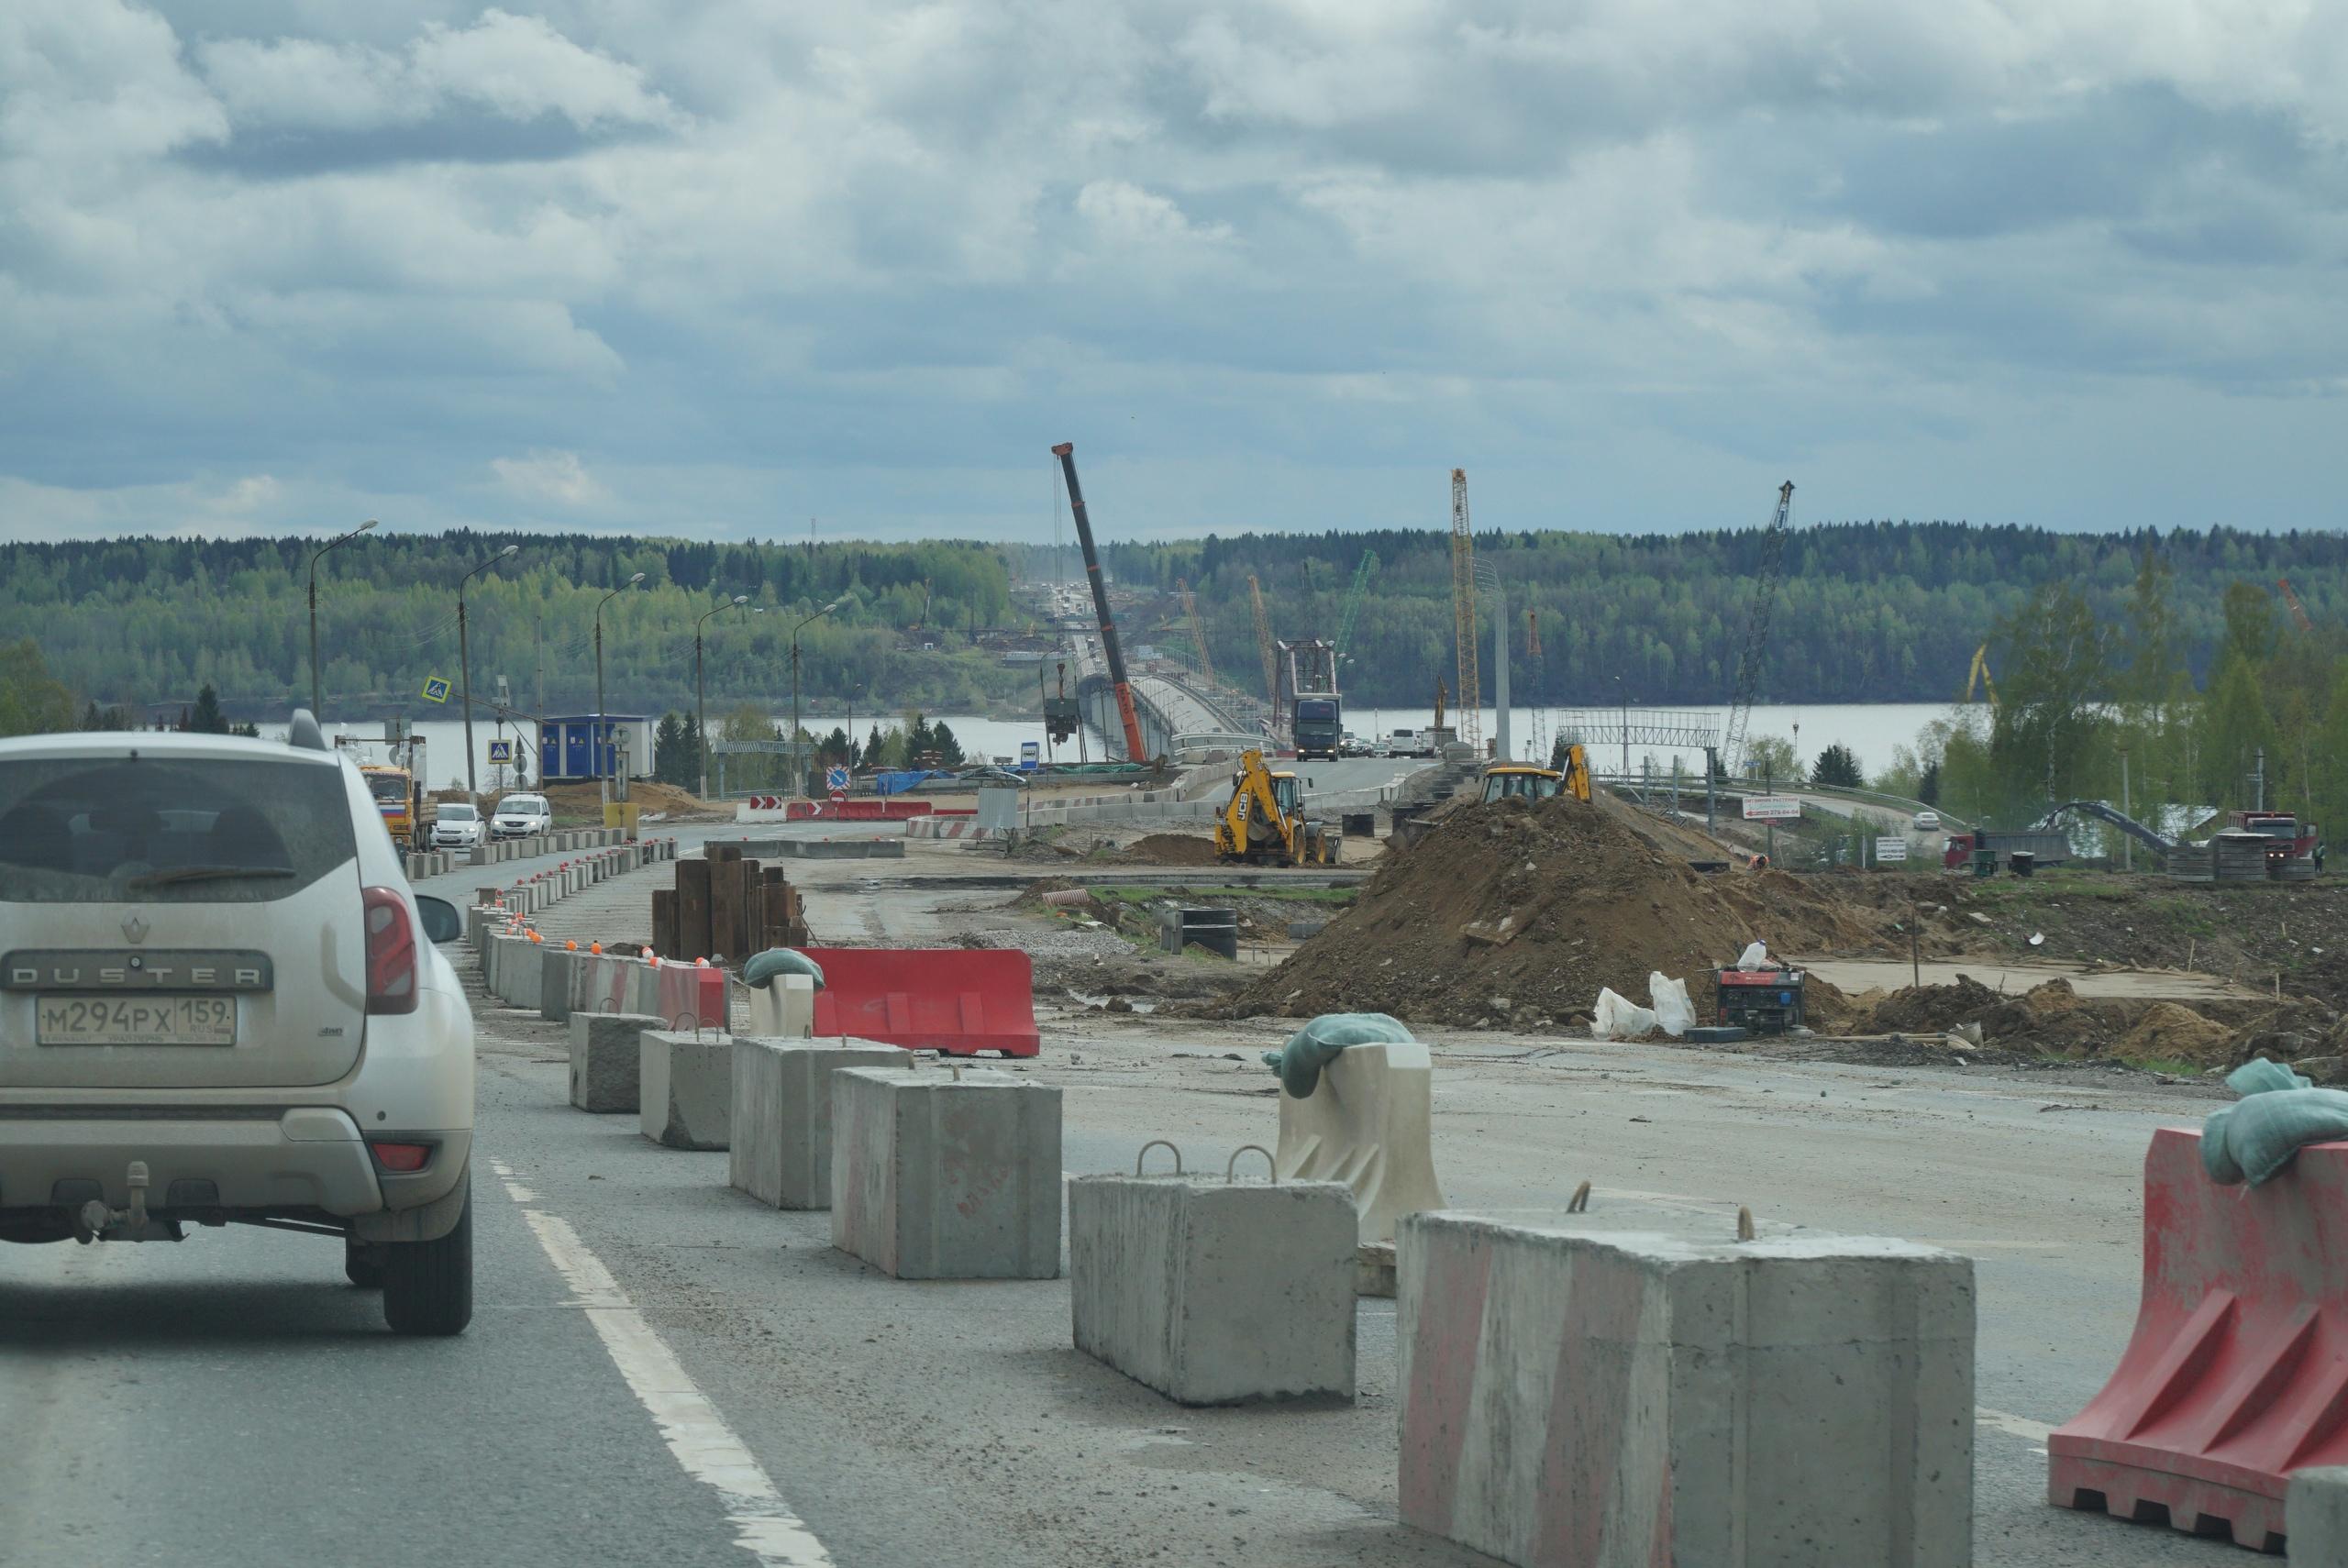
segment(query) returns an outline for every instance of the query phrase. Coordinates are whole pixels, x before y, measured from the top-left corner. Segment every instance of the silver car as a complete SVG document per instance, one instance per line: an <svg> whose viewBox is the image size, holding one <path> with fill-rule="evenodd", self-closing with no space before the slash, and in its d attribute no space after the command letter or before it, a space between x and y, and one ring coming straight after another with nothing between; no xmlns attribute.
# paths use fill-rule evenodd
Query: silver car
<svg viewBox="0 0 2348 1568"><path fill-rule="evenodd" d="M453 906L413 893L359 769L332 753L307 713L296 713L289 744L179 734L83 734L0 741L0 1241L181 1241L192 1226L260 1225L340 1239L349 1281L382 1290L387 1322L404 1334L455 1334L468 1324L473 1302L469 1166L474 1121L472 1023L456 973L435 944L460 934Z"/></svg>
<svg viewBox="0 0 2348 1568"><path fill-rule="evenodd" d="M428 841L433 848L471 848L482 844L485 825L477 808L470 803L449 801L437 805Z"/></svg>
<svg viewBox="0 0 2348 1568"><path fill-rule="evenodd" d="M549 804L543 796L532 794L512 794L498 801L490 826L491 836L500 839L526 836L551 831L552 816Z"/></svg>

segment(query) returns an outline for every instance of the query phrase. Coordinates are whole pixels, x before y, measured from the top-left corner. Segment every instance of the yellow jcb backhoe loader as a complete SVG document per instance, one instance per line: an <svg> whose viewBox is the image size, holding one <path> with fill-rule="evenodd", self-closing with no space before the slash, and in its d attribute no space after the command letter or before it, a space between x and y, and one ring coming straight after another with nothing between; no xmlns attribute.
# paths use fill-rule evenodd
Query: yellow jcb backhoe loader
<svg viewBox="0 0 2348 1568"><path fill-rule="evenodd" d="M1526 764L1504 763L1489 767L1484 775L1481 799L1484 804L1505 799L1545 800L1562 793L1586 803L1591 800L1589 774L1584 748L1578 743L1567 747L1566 767L1562 770Z"/></svg>
<svg viewBox="0 0 2348 1568"><path fill-rule="evenodd" d="M1232 797L1217 820L1214 844L1223 861L1284 866L1329 866L1337 863L1342 839L1337 829L1304 817L1300 783L1294 772L1268 770L1260 749L1245 752L1234 776Z"/></svg>

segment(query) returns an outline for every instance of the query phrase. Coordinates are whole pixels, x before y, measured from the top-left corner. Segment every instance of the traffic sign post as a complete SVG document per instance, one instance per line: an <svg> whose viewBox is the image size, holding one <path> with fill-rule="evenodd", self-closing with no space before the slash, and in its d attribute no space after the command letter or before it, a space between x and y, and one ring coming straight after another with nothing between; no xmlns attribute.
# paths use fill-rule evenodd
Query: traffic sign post
<svg viewBox="0 0 2348 1568"><path fill-rule="evenodd" d="M1908 857L1909 846L1908 840L1903 836L1882 836L1876 839L1875 856L1878 864L1905 862Z"/></svg>
<svg viewBox="0 0 2348 1568"><path fill-rule="evenodd" d="M828 792L835 803L846 801L852 777L847 767L835 765L827 768L825 780Z"/></svg>
<svg viewBox="0 0 2348 1568"><path fill-rule="evenodd" d="M509 740L490 740L487 749L487 760L493 765L510 765L514 758L514 743Z"/></svg>

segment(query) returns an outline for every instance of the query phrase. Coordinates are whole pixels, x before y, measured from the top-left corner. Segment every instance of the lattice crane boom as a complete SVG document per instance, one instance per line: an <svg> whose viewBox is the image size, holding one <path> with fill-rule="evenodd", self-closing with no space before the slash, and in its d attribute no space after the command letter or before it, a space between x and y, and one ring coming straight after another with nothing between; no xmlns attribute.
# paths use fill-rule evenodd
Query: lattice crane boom
<svg viewBox="0 0 2348 1568"><path fill-rule="evenodd" d="M2314 630L2311 620L2299 598L2287 578L2277 580L2277 588L2299 631L2311 635Z"/></svg>
<svg viewBox="0 0 2348 1568"><path fill-rule="evenodd" d="M1178 591L1196 644L1202 679L1211 692L1215 683L1215 678L1212 664L1205 630L1200 619L1193 594L1186 580L1178 580Z"/></svg>
<svg viewBox="0 0 2348 1568"><path fill-rule="evenodd" d="M1379 558L1373 548L1363 553L1346 601L1335 643L1338 657L1342 658L1350 648L1358 614L1368 582L1379 566Z"/></svg>
<svg viewBox="0 0 2348 1568"><path fill-rule="evenodd" d="M1278 657L1269 622L1257 578L1252 574L1247 578L1255 632L1258 642L1268 702L1276 717L1279 706Z"/></svg>
<svg viewBox="0 0 2348 1568"><path fill-rule="evenodd" d="M1465 470L1455 467L1451 473L1453 571L1458 685L1455 727L1459 740L1481 752L1480 720L1480 675L1478 659L1473 548Z"/></svg>
<svg viewBox="0 0 2348 1568"><path fill-rule="evenodd" d="M1739 766L1746 741L1752 708L1756 698L1777 593L1794 484L1789 480L1781 485L1777 507L1765 533L1761 562L1755 577L1745 642L1738 662L1733 703L1722 733L1722 762L1732 769Z"/></svg>

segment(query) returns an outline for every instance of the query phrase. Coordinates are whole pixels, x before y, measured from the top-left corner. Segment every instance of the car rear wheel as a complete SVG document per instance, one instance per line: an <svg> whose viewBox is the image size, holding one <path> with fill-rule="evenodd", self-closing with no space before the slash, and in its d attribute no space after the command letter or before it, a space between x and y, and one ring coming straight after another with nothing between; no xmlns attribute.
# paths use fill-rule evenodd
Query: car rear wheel
<svg viewBox="0 0 2348 1568"><path fill-rule="evenodd" d="M472 1313L473 1280L471 1207L469 1187L456 1224L447 1234L434 1241L385 1243L383 1276L385 1319L392 1331L404 1335L447 1336L463 1331Z"/></svg>
<svg viewBox="0 0 2348 1568"><path fill-rule="evenodd" d="M347 1240L344 1269L349 1283L361 1288L375 1289L383 1287L385 1264L384 1247L381 1244L371 1244Z"/></svg>

